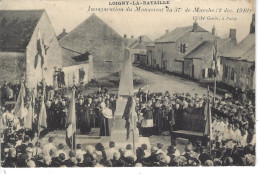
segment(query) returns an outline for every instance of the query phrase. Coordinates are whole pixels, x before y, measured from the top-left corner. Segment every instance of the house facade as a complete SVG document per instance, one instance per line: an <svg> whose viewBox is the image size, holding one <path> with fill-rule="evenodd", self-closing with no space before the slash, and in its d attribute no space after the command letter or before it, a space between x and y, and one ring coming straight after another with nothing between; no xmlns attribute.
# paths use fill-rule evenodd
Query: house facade
<svg viewBox="0 0 260 174"><path fill-rule="evenodd" d="M217 38L213 41L204 41L187 55L184 58L184 73L187 77L204 82L209 82L214 81L213 59L213 53L215 48L217 51L216 56L217 54L217 64L218 72L216 78L217 81L222 81L223 64L220 58L220 56L224 54L236 46L236 39L235 35L236 31L235 29L231 29L230 32L230 37L226 39Z"/></svg>
<svg viewBox="0 0 260 174"><path fill-rule="evenodd" d="M18 82L25 77L26 87L31 88L36 88L37 84L44 78L48 86L49 85L53 85L54 81L55 68L62 68L62 60L61 49L55 33L45 10L0 10L0 17L1 24L0 31L0 66L5 68L1 68L1 81Z"/></svg>
<svg viewBox="0 0 260 174"><path fill-rule="evenodd" d="M154 52L154 63L156 68L160 70L171 72L174 72L180 74L184 73L183 67L185 70L184 63L184 57L188 54L195 48L203 42L205 41L212 40L215 38L214 33L209 32L201 27L199 26L197 22L194 22L192 26L183 27L179 27L170 32L167 29L165 34L155 41ZM214 30L211 31L214 32Z"/></svg>
<svg viewBox="0 0 260 174"><path fill-rule="evenodd" d="M255 91L255 15L253 14L252 18L252 22L251 22L249 35L246 36L236 47L226 54L221 56L223 64L223 71L222 82L227 85L235 88L244 89L251 91Z"/></svg>
<svg viewBox="0 0 260 174"><path fill-rule="evenodd" d="M155 68L156 64L155 65L154 52L154 42L151 42L147 44L146 49L146 60L147 58L146 62L146 66L151 68Z"/></svg>

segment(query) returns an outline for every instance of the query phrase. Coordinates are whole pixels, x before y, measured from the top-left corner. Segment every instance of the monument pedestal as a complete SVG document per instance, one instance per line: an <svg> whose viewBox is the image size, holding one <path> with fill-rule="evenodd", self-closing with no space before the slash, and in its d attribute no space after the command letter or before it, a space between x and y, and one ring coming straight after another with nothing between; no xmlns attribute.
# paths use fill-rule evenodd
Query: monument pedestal
<svg viewBox="0 0 260 174"><path fill-rule="evenodd" d="M126 122L127 121L123 118L122 117L126 106L127 100L127 98L126 98L121 97L117 99L115 115L114 116L114 121L113 126L111 130L111 135L110 140L119 143L133 144L133 139L135 143L136 146L138 144L139 140L139 130L135 126L134 131L131 131L128 140L127 137L127 130L125 126Z"/></svg>

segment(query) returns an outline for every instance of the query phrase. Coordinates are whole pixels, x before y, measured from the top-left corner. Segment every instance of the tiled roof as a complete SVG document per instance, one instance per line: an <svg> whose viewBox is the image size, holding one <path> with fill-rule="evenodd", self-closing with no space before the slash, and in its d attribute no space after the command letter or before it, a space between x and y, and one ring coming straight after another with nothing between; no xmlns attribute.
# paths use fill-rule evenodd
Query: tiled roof
<svg viewBox="0 0 260 174"><path fill-rule="evenodd" d="M5 51L25 51L26 48L29 42L37 24L39 20L44 12L44 10L0 10L0 50Z"/></svg>
<svg viewBox="0 0 260 174"><path fill-rule="evenodd" d="M135 40L129 47L130 48L134 48L138 45L140 44L140 38L141 36L142 38L142 42L141 43L146 43L144 44L149 43L153 41L146 35L142 35L138 37L139 38Z"/></svg>
<svg viewBox="0 0 260 174"><path fill-rule="evenodd" d="M175 42L180 38L187 34L188 33L192 32L193 28L193 26L189 26L185 27L179 27L175 29L170 32L165 34L159 38L154 41L156 42L160 42L158 43L165 42ZM199 26L197 26L197 28L196 32L193 33L207 32L208 32L208 31Z"/></svg>
<svg viewBox="0 0 260 174"><path fill-rule="evenodd" d="M245 38L233 49L229 52L223 55L223 57L237 58L237 59L249 61L255 61L255 33L251 33L253 34L250 34Z"/></svg>
<svg viewBox="0 0 260 174"><path fill-rule="evenodd" d="M212 58L214 42L214 40L208 40L203 42L189 53L189 54L184 57L186 58L200 58L205 59ZM218 56L220 56L224 54L231 49L235 47L235 41L233 41L230 39L222 39L218 38L217 40L218 48Z"/></svg>
<svg viewBox="0 0 260 174"><path fill-rule="evenodd" d="M67 49L69 49L80 53L83 54L91 50L88 50L88 46L92 44L93 44L93 40L113 40L121 42L123 42L123 38L109 26L97 16L93 13L92 15L80 24L60 40L59 41L61 46Z"/></svg>

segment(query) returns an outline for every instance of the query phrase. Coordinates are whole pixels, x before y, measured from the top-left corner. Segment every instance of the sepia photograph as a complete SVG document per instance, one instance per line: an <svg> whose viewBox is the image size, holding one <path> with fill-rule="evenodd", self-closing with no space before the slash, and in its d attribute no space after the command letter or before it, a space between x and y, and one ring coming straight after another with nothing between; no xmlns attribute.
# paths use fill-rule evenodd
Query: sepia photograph
<svg viewBox="0 0 260 174"><path fill-rule="evenodd" d="M1 168L58 168L119 167L181 167L256 166L256 107L255 20L255 0L168 0L164 1L150 0L27 0L0 0L0 92Z"/></svg>

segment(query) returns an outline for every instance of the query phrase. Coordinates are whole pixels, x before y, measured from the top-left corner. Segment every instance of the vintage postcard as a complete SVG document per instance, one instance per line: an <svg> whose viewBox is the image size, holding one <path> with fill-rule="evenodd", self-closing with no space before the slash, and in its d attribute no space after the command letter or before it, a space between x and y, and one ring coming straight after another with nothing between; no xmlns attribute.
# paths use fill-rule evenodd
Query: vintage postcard
<svg viewBox="0 0 260 174"><path fill-rule="evenodd" d="M111 167L140 167L219 166L256 166L256 131L255 98L256 87L255 46L255 2L249 0L96 0L0 0L0 107L1 141L1 167L6 168Z"/></svg>

